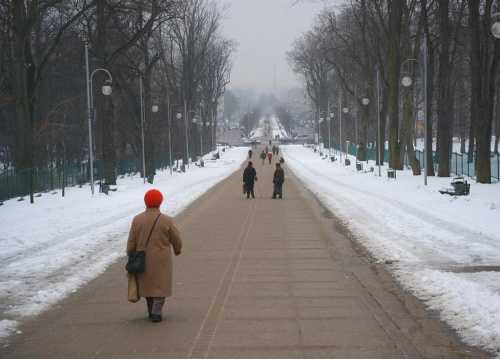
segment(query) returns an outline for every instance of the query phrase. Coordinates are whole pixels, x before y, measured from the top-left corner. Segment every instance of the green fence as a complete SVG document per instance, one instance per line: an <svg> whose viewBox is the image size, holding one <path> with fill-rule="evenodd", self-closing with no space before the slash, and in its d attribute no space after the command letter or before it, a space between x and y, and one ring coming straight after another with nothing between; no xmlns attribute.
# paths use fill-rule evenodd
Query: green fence
<svg viewBox="0 0 500 359"><path fill-rule="evenodd" d="M90 169L87 163L79 166L72 165L65 168L45 168L34 171L34 193L45 193L62 188L65 180L65 186L70 187L81 185L90 181ZM23 171L6 171L0 174L0 201L4 201L11 198L29 196L31 174L29 170ZM123 158L118 160L115 169L116 176L124 175L128 173L132 173L141 172L141 163L139 159L133 158ZM104 166L102 161L94 161L94 181L104 180ZM169 161L169 157L159 157L155 159L156 169L168 167Z"/></svg>
<svg viewBox="0 0 500 359"><path fill-rule="evenodd" d="M90 180L89 168L88 164L83 164L79 166L67 166L64 170L61 168L47 168L34 171L34 183L35 193L46 193L63 187L63 179L67 187L72 187L78 185L82 185ZM0 174L0 201L29 195L29 185L31 176L29 170L23 171L6 171ZM450 161L451 173L457 175L466 175L470 177L475 177L476 173L476 155L470 156L468 154L452 153ZM141 163L139 159L135 158L123 158L118 160L115 168L115 172L117 176L133 173L141 172ZM491 153L491 168L492 178L500 180L500 155ZM104 164L100 161L94 161L94 179L97 181L104 179ZM169 157L155 157L155 169L167 168L169 163ZM376 162L376 152L374 148L367 148L367 158ZM423 151L415 150L415 154L420 163L424 164L424 155ZM433 150L434 164L434 170L437 172L439 168L436 152ZM348 154L356 156L356 145L350 145L348 149ZM331 147L336 150L340 150L340 143L331 140ZM389 159L389 150L384 150L384 162L387 163ZM410 165L406 153L403 161L406 166Z"/></svg>
<svg viewBox="0 0 500 359"><path fill-rule="evenodd" d="M468 153L452 153L450 160L450 173L456 175L465 175L474 178L476 175L476 157L474 153L471 157ZM500 180L500 154L491 153L490 157L491 161L491 175L493 179ZM367 159L370 160L376 161L376 150L373 148L366 148L367 155ZM415 150L415 155L423 167L424 162L424 151ZM434 161L433 165L435 173L439 170L439 166L437 152L433 151L433 155ZM352 143L348 149L348 154L355 156L356 154L356 146ZM386 148L384 151L384 163L389 162L389 152ZM336 150L340 149L339 143L335 141L331 141L331 147ZM407 153L405 153L404 160L404 165L409 167L409 162ZM345 144L343 149L345 153Z"/></svg>

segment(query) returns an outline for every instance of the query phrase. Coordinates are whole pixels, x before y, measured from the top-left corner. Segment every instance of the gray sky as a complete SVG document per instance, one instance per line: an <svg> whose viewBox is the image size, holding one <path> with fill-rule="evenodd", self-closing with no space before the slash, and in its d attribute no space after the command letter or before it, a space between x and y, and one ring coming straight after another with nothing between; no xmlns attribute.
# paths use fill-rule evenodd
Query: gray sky
<svg viewBox="0 0 500 359"><path fill-rule="evenodd" d="M274 88L274 68L276 75L277 90L302 85L290 69L286 60L286 52L290 50L292 42L311 27L315 14L325 7L323 3L301 3L293 7L289 7L289 0L220 0L221 3L226 3L230 5L222 24L225 36L238 42L239 44L231 74L231 82L227 88L245 88L252 87L256 92L269 91Z"/></svg>

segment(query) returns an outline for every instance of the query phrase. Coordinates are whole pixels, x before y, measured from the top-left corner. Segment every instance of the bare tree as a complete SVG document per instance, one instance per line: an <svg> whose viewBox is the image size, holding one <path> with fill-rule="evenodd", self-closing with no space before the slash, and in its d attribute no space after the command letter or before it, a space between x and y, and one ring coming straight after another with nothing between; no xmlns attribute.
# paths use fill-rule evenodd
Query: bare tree
<svg viewBox="0 0 500 359"><path fill-rule="evenodd" d="M476 173L478 182L483 183L491 183L491 163L490 161L493 109L495 94L495 79L498 69L500 54L500 43L498 39L494 40L489 32L491 21L491 0L486 1L485 10L485 14L482 19L480 13L481 7L481 1L477 0L468 0L467 2L469 13L469 23L471 30L471 81L472 85L471 118L471 130L472 134L469 139L470 143L474 141L474 136L477 140L477 146L476 150L477 158L477 168ZM472 146L468 151L472 152Z"/></svg>
<svg viewBox="0 0 500 359"><path fill-rule="evenodd" d="M14 90L15 94L15 113L17 125L19 142L19 169L29 169L31 174L30 179L30 202L34 203L33 190L33 169L35 124L34 119L34 107L36 100L36 90L41 82L43 72L56 48L68 27L76 21L87 11L96 5L94 1L76 0L68 5L68 1L60 0L47 1L35 0L27 3L22 0L12 0L9 5L11 19L12 35L13 69L15 76ZM45 35L43 52L38 51L35 56L32 41L35 27L45 20L50 24Z"/></svg>

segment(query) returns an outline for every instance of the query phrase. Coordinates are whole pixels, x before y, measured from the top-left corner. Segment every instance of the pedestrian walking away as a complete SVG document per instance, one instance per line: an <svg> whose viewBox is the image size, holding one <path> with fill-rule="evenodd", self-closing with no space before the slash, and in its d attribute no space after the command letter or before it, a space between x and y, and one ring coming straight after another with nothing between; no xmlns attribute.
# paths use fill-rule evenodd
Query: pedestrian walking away
<svg viewBox="0 0 500 359"><path fill-rule="evenodd" d="M172 296L173 263L171 253L173 247L174 256L180 256L182 249L182 242L179 230L168 215L161 213L159 208L163 200L163 194L155 188L145 193L144 200L147 209L133 218L126 249L127 257L136 251L145 251L145 268L143 272L136 275L138 294L146 299L148 313L151 320L156 323L162 320L162 311L166 297Z"/></svg>
<svg viewBox="0 0 500 359"><path fill-rule="evenodd" d="M277 196L279 196L278 198L282 198L282 186L284 182L285 178L284 177L284 171L281 167L280 163L276 163L276 168L273 177L273 185L274 183L273 189L273 193L272 198L277 198Z"/></svg>
<svg viewBox="0 0 500 359"><path fill-rule="evenodd" d="M248 158L251 159L253 154L253 152L251 148L248 152Z"/></svg>
<svg viewBox="0 0 500 359"><path fill-rule="evenodd" d="M254 181L257 181L257 174L255 168L253 168L253 163L249 160L248 164L243 173L243 182L245 185L246 189L247 199L250 198L250 194L253 198L255 198L254 191Z"/></svg>
<svg viewBox="0 0 500 359"><path fill-rule="evenodd" d="M265 150L262 150L262 154L261 152L260 157L262 160L262 164L265 164L266 155Z"/></svg>
<svg viewBox="0 0 500 359"><path fill-rule="evenodd" d="M270 165L272 162L272 157L273 157L272 153L269 152L267 155L268 161Z"/></svg>

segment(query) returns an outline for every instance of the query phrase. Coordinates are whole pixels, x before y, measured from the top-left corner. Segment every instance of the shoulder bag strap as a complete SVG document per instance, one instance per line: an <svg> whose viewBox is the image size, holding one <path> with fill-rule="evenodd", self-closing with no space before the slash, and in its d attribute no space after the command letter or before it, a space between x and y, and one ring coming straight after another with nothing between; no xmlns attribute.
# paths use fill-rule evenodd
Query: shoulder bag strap
<svg viewBox="0 0 500 359"><path fill-rule="evenodd" d="M153 225L149 235L146 243L145 246L146 247L148 243L151 236L153 230L155 226L157 221L159 218L161 214L161 212L157 217Z"/></svg>

